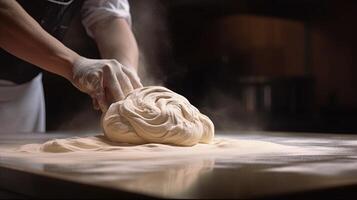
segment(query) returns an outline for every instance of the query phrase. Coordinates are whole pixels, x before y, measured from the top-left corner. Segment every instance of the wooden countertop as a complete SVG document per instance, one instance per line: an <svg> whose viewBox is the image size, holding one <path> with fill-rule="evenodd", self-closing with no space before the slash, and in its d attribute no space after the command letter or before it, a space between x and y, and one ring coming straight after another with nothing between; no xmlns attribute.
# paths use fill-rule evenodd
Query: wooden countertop
<svg viewBox="0 0 357 200"><path fill-rule="evenodd" d="M279 197L283 198L292 197L336 197L357 196L357 135L295 133L267 132L233 132L218 132L216 135L244 140L264 141L289 147L297 147L304 151L286 152L282 151L269 154L239 154L226 157L208 156L184 156L179 158L171 158L153 159L143 165L140 159L136 161L138 165L132 166L133 162L106 160L96 162L94 158L81 163L52 164L40 159L35 161L27 158L14 157L0 150L0 189L25 197L84 198L115 197L133 197L148 198L152 197L175 198L272 198ZM77 134L39 134L33 133L28 135L14 134L0 134L0 149L14 148L23 144L34 143L41 143L52 138L63 138L72 136ZM115 172L111 171L117 165L121 165L122 171ZM54 160L57 155L53 154Z"/></svg>

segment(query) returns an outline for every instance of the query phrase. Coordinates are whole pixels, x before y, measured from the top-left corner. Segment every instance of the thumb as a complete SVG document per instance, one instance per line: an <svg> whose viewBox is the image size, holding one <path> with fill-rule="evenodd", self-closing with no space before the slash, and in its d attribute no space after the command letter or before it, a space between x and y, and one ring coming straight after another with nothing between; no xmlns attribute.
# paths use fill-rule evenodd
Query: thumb
<svg viewBox="0 0 357 200"><path fill-rule="evenodd" d="M94 97L97 102L98 102L99 108L100 108L102 112L106 112L108 109L108 104L106 100L104 92L100 92L98 93L94 96Z"/></svg>
<svg viewBox="0 0 357 200"><path fill-rule="evenodd" d="M93 107L95 110L99 110L100 108L98 102L95 98L92 98L92 101Z"/></svg>

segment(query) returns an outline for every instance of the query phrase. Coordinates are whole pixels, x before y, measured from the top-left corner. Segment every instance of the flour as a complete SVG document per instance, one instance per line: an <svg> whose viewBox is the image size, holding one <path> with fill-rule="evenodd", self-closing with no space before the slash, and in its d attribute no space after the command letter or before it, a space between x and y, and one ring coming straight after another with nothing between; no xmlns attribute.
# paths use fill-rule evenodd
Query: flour
<svg viewBox="0 0 357 200"><path fill-rule="evenodd" d="M219 154L224 151L226 155L240 155L244 154L267 153L278 152L282 151L289 152L289 150L296 150L295 148L279 144L269 142L254 140L241 140L222 137L214 138L210 144L200 144L190 147L175 146L171 145L152 143L137 145L126 143L121 143L113 142L101 135L96 136L84 137L75 137L63 139L56 139L48 141L42 144L29 144L18 147L17 152L42 153L55 153L78 152L115 152L125 157L129 155L137 157L143 156L147 153L149 154L158 153L162 156L164 154L183 154L188 153L192 155L201 154Z"/></svg>

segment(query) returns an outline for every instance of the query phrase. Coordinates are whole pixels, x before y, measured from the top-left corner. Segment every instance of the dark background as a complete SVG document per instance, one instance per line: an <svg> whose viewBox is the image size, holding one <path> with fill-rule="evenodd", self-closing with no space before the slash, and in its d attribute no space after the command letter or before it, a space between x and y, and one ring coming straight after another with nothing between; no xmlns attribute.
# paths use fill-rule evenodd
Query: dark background
<svg viewBox="0 0 357 200"><path fill-rule="evenodd" d="M278 0L152 0L130 0L133 19L133 29L140 47L140 74L145 85L163 85L185 96L204 113L212 119L218 130L239 129L326 132L355 132L357 128L357 92L356 46L357 42L356 15L357 1L317 0L294 0L290 1ZM100 131L99 120L100 114L92 110L90 99L79 92L66 81L53 75L46 74L44 78L47 105L47 130ZM77 16L65 40L65 44L84 55L93 58L97 57L96 46L85 34Z"/></svg>

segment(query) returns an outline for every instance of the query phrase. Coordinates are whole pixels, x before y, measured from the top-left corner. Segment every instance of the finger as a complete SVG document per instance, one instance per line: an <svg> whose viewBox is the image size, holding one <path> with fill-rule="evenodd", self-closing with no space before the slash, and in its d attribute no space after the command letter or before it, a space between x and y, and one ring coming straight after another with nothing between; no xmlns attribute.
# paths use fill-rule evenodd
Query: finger
<svg viewBox="0 0 357 200"><path fill-rule="evenodd" d="M110 105L113 103L118 101L117 99L113 97L112 93L108 87L106 87L105 89L106 103L107 101L109 106Z"/></svg>
<svg viewBox="0 0 357 200"><path fill-rule="evenodd" d="M95 110L99 110L100 108L98 102L95 98L92 98L93 107Z"/></svg>
<svg viewBox="0 0 357 200"><path fill-rule="evenodd" d="M129 78L131 82L134 89L138 88L143 87L142 83L141 83L140 79L137 75L136 73L129 69L125 67L123 67L123 70L125 73Z"/></svg>
<svg viewBox="0 0 357 200"><path fill-rule="evenodd" d="M98 107L104 112L106 112L108 105L105 98L104 88L103 73L95 73L97 74L92 73L88 76L88 80L91 84L91 89L92 91L90 95L93 99L95 99L96 104L98 104Z"/></svg>
<svg viewBox="0 0 357 200"><path fill-rule="evenodd" d="M133 90L133 87L131 82L127 75L123 72L122 67L120 67L119 69L118 67L118 72L116 74L117 80L119 81L120 87L121 87L124 94L124 96L125 96Z"/></svg>
<svg viewBox="0 0 357 200"><path fill-rule="evenodd" d="M120 86L116 76L113 71L109 69L105 69L104 78L104 80L103 78L105 88L107 88L106 92L106 96L111 99L112 102L109 103L111 103L122 100L124 98L124 94Z"/></svg>
<svg viewBox="0 0 357 200"><path fill-rule="evenodd" d="M108 108L108 103L107 105L106 99L104 93L105 92L100 92L102 93L97 93L95 96L96 101L97 101L99 106L102 111L102 112L106 112Z"/></svg>

